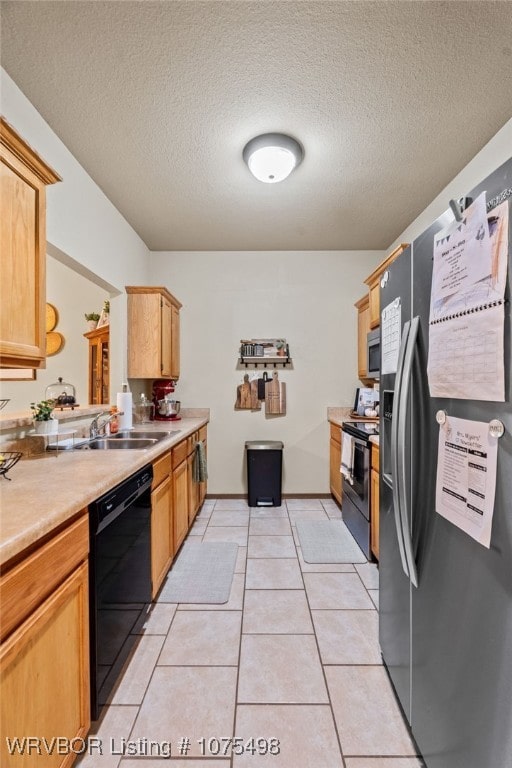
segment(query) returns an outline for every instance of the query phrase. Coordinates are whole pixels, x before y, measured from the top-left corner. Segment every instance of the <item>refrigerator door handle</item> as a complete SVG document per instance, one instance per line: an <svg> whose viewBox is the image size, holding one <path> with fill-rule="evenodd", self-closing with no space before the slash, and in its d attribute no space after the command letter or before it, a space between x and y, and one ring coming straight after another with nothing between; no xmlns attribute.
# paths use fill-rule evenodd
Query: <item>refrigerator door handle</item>
<svg viewBox="0 0 512 768"><path fill-rule="evenodd" d="M399 418L397 431L398 492L400 499L399 508L401 519L401 527L403 534L403 542L410 581L417 588L418 582L417 570L414 556L409 519L409 508L408 503L409 497L406 491L406 462L405 447L408 404L413 365L419 328L419 317L415 316L412 320L404 357L399 398Z"/></svg>
<svg viewBox="0 0 512 768"><path fill-rule="evenodd" d="M395 524L399 548L402 565L404 572L408 578L410 577L404 542L404 536L402 528L402 516L400 508L401 499L401 495L399 491L399 427L402 416L400 408L403 373L405 354L407 348L410 329L410 322L406 321L403 328L396 373L395 382L394 402L396 403L393 414L391 426L391 455L392 489L394 514Z"/></svg>

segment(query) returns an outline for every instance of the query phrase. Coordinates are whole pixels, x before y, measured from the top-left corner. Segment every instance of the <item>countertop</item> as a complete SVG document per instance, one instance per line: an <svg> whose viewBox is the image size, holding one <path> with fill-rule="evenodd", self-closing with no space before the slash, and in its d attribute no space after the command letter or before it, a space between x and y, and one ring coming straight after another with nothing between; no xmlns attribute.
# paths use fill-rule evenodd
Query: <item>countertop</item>
<svg viewBox="0 0 512 768"><path fill-rule="evenodd" d="M327 418L329 422L337 426L342 426L343 422L351 419L352 407L327 407Z"/></svg>
<svg viewBox="0 0 512 768"><path fill-rule="evenodd" d="M343 423L347 421L378 422L378 418L373 418L361 417L354 413L351 407L327 407L327 418L329 423L342 427ZM376 439L378 444L378 435Z"/></svg>
<svg viewBox="0 0 512 768"><path fill-rule="evenodd" d="M75 515L104 493L140 468L153 461L209 421L209 415L182 418L179 422L156 422L144 426L144 430L169 431L179 430L178 434L165 438L149 448L140 450L82 451L53 451L19 461L10 472L11 482L0 477L1 506L0 517L0 564L4 564Z"/></svg>

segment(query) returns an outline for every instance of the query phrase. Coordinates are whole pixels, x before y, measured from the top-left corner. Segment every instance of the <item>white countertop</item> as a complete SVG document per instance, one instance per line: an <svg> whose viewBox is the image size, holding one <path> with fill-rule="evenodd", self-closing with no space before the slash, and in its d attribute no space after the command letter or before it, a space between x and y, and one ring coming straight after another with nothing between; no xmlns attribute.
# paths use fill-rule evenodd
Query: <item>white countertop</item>
<svg viewBox="0 0 512 768"><path fill-rule="evenodd" d="M0 477L1 508L0 515L0 564L4 564L79 512L115 485L171 448L209 421L209 416L185 417L175 422L155 422L143 425L146 431L171 431L180 430L178 434L164 439L146 449L98 451L86 450L50 452L22 460L15 465L9 474L11 480Z"/></svg>

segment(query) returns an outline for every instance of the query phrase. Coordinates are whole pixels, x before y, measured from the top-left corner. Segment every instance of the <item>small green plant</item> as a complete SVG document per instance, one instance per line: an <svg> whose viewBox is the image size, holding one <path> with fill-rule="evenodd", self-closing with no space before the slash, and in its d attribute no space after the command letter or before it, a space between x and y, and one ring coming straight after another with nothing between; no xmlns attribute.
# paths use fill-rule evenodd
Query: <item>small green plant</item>
<svg viewBox="0 0 512 768"><path fill-rule="evenodd" d="M103 311L107 314L109 314L110 310L110 302L109 300L105 300L103 303Z"/></svg>
<svg viewBox="0 0 512 768"><path fill-rule="evenodd" d="M97 313L93 312L94 313L85 313L85 319L88 321L95 321L97 322L101 316Z"/></svg>
<svg viewBox="0 0 512 768"><path fill-rule="evenodd" d="M55 406L55 402L52 398L48 400L43 400L37 403L31 403L30 407L33 413L33 419L36 421L48 421L52 418L52 414Z"/></svg>

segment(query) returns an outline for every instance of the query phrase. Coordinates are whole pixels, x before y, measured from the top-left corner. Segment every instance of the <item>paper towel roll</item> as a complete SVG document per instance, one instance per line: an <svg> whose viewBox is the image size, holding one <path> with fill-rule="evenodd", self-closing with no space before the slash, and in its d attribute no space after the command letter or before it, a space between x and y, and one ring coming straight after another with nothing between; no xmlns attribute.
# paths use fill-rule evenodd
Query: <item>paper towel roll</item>
<svg viewBox="0 0 512 768"><path fill-rule="evenodd" d="M124 414L118 417L119 424L119 429L122 430L131 429L133 421L132 412L132 392L122 392L117 394L117 409Z"/></svg>

